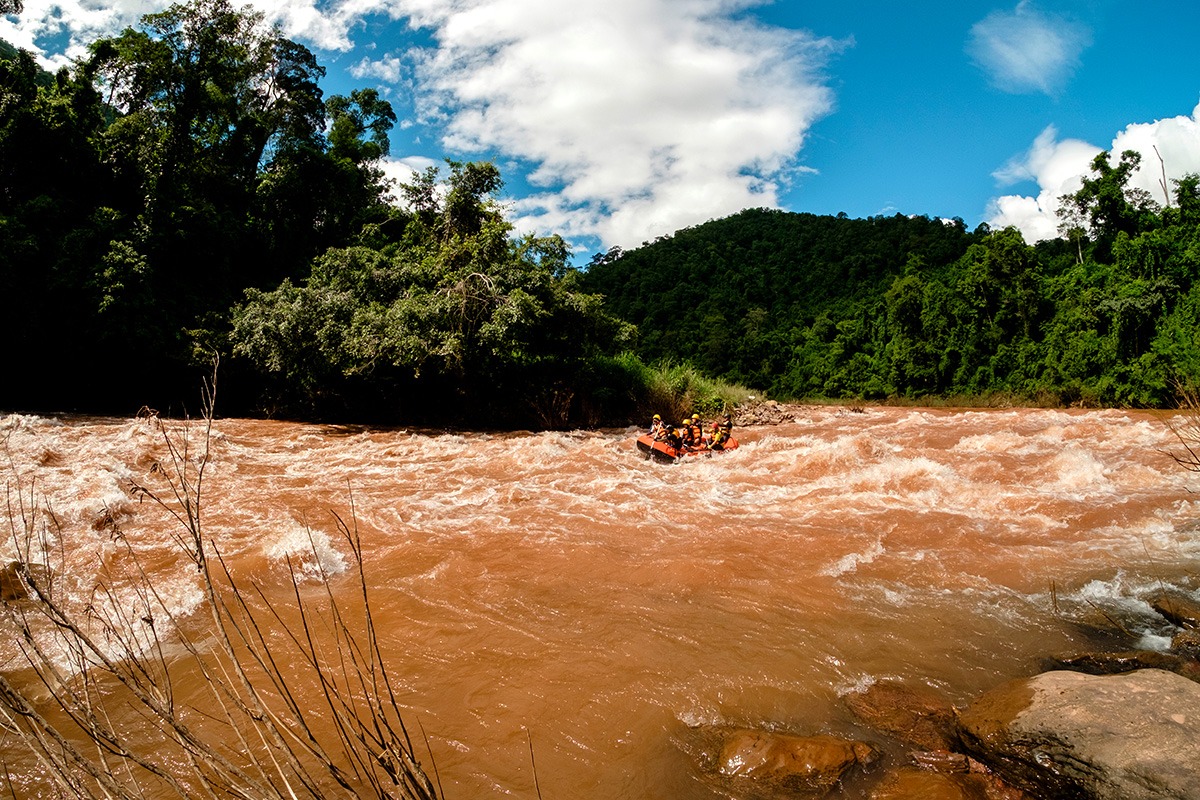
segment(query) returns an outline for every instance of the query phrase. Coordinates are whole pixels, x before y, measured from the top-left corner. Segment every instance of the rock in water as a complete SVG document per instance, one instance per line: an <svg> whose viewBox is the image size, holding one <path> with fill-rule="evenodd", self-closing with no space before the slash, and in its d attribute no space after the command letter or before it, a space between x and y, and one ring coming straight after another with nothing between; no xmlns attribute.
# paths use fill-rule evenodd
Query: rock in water
<svg viewBox="0 0 1200 800"><path fill-rule="evenodd" d="M807 736L792 736L752 730L737 730L728 736L719 756L718 771L726 777L751 778L799 790L814 791L828 789L835 785L849 768L858 763L869 763L876 757L873 748L866 744L825 735Z"/></svg>
<svg viewBox="0 0 1200 800"><path fill-rule="evenodd" d="M862 692L847 695L844 702L860 721L881 731L894 735L902 741L929 750L953 750L958 746L954 731L956 723L954 710L949 702L931 689L923 686L913 687L891 682L881 682L872 685Z"/></svg>
<svg viewBox="0 0 1200 800"><path fill-rule="evenodd" d="M1065 671L1050 672L1004 684L976 700L960 716L961 736L965 745L1014 784L1044 798L1096 798L1100 800L1136 800L1200 798L1200 685L1168 671L1147 669L1116 676L1095 676Z"/></svg>
<svg viewBox="0 0 1200 800"><path fill-rule="evenodd" d="M1160 590L1151 595L1148 600L1152 607L1165 618L1173 624L1183 628L1200 629L1200 604L1192 596L1177 591L1167 590Z"/></svg>

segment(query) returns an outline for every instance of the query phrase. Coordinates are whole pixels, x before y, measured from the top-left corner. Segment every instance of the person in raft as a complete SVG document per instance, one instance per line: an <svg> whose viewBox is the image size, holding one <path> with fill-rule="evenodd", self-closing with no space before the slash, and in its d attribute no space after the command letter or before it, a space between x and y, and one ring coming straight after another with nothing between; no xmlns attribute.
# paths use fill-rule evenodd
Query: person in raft
<svg viewBox="0 0 1200 800"><path fill-rule="evenodd" d="M700 416L697 414L693 414L690 421L690 425L693 437L694 447L699 448L705 448L706 442Z"/></svg>
<svg viewBox="0 0 1200 800"><path fill-rule="evenodd" d="M714 450L723 450L729 437L725 430L723 430L719 424L715 422L712 425L712 437L709 444L709 449Z"/></svg>
<svg viewBox="0 0 1200 800"><path fill-rule="evenodd" d="M713 423L713 438L710 444L710 449L719 450L724 449L726 442L730 439L733 425L731 415L726 413L723 418L722 423Z"/></svg>
<svg viewBox="0 0 1200 800"><path fill-rule="evenodd" d="M683 448L683 442L679 431L670 425L664 424L657 439L664 442L669 446L677 450Z"/></svg>
<svg viewBox="0 0 1200 800"><path fill-rule="evenodd" d="M683 449L695 449L696 445L692 427L689 420L686 418L681 422L677 432L681 441Z"/></svg>
<svg viewBox="0 0 1200 800"><path fill-rule="evenodd" d="M654 414L650 425L649 434L657 438L661 432L665 427L660 414Z"/></svg>

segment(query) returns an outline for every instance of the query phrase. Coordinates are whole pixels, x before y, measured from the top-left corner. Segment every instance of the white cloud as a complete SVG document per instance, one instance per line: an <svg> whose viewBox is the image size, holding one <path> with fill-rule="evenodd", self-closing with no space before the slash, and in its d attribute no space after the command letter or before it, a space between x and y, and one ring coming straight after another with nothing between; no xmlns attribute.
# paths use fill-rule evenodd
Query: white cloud
<svg viewBox="0 0 1200 800"><path fill-rule="evenodd" d="M994 86L1005 92L1017 94L1038 92L1053 95L1064 86L1078 67L1080 54L1091 44L1091 34L1087 27L1059 16L1047 15L1034 10L1028 0L1022 0L1013 11L994 11L972 27L966 46L967 53L989 77Z"/></svg>
<svg viewBox="0 0 1200 800"><path fill-rule="evenodd" d="M258 0L253 4L290 36L324 49L348 50L367 17L423 28L435 44L427 49L360 58L350 73L390 83L411 81L421 120L440 132L446 154L514 161L528 169L534 195L514 204L520 228L600 238L604 245L634 246L647 239L752 206L775 206L788 181L804 169L795 162L811 124L832 110L833 98L821 72L829 58L846 44L762 23L743 12L767 0L293 0ZM166 0L30 0L20 18L0 20L0 36L41 54L45 64L82 52L83 44L136 23L142 14L166 7ZM400 69L412 61L416 74Z"/></svg>
<svg viewBox="0 0 1200 800"><path fill-rule="evenodd" d="M85 54L86 46L96 39L117 34L127 27L136 25L143 15L164 10L172 0L28 0L19 16L0 16L0 37L19 47L33 52L44 67L53 69ZM250 5L263 12L269 22L278 23L286 36L303 39L327 50L346 50L352 47L348 32L365 10L376 10L377 1L352 0L330 9L318 9L315 0L258 0ZM235 7L247 5L239 0L232 0Z"/></svg>
<svg viewBox="0 0 1200 800"><path fill-rule="evenodd" d="M351 67L349 71L354 77L359 78L373 77L389 83L395 84L400 82L402 62L399 57L388 55L380 59L374 60L364 58L357 64Z"/></svg>
<svg viewBox="0 0 1200 800"><path fill-rule="evenodd" d="M429 158L418 156L397 159L393 158L384 158L380 165L386 180L391 182L392 186L389 198L394 202L399 202L399 195L396 190L399 184L411 182L415 173L422 173L430 167L443 167L444 163Z"/></svg>
<svg viewBox="0 0 1200 800"><path fill-rule="evenodd" d="M37 55L42 66L52 70L70 63L71 59L83 56L87 45L98 38L115 34L144 15L161 9L162 5L152 0L115 0L111 2L100 2L96 0L26 0L22 14L13 16L0 16L0 36L15 46L28 50ZM50 40L55 42L53 49L47 50L42 43Z"/></svg>
<svg viewBox="0 0 1200 800"><path fill-rule="evenodd" d="M1078 190L1084 177L1089 176L1091 162L1102 149L1108 150L1115 163L1124 150L1134 150L1142 154L1141 166L1130 178L1130 187L1144 189L1162 204L1165 200L1161 182L1165 170L1169 189L1174 190L1170 181L1186 174L1200 172L1200 104L1190 116L1179 116L1146 123L1133 123L1117 134L1107 149L1073 139L1059 141L1053 125L1042 132L1027 153L995 173L1000 182L1010 183L1022 180L1035 180L1039 190L1036 196L1006 195L992 201L987 214L989 224L995 227L1014 226L1021 230L1026 240L1032 242L1057 236L1058 197Z"/></svg>
<svg viewBox="0 0 1200 800"><path fill-rule="evenodd" d="M444 143L450 151L501 154L535 165L529 180L546 190L515 204L525 227L598 237L606 244L635 245L646 239L751 206L776 206L779 190L811 124L831 109L831 92L820 83L818 71L837 44L795 31L771 28L731 13L746 4L689 0L476 0L452 5L411 0L402 7L435 31L437 49L417 54L421 113L444 128Z"/></svg>

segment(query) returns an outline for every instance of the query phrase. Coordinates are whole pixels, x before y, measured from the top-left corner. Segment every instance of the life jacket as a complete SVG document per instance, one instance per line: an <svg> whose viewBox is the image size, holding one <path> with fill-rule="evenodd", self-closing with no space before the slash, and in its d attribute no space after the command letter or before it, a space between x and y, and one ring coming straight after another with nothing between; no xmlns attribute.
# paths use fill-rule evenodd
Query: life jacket
<svg viewBox="0 0 1200 800"><path fill-rule="evenodd" d="M692 434L694 442L698 445L704 444L704 435L702 426L698 423L694 423L691 427Z"/></svg>
<svg viewBox="0 0 1200 800"><path fill-rule="evenodd" d="M694 444L694 440L692 430L690 426L684 426L677 431L678 434L684 446L691 446Z"/></svg>

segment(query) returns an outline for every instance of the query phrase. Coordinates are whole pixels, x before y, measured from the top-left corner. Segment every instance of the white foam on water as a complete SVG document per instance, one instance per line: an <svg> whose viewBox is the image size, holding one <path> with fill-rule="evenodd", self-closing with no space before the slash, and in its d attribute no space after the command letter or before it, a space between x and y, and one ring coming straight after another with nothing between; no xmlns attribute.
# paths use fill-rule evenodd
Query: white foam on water
<svg viewBox="0 0 1200 800"><path fill-rule="evenodd" d="M1108 468L1087 450L1077 446L1069 446L1051 460L1050 466L1056 479L1049 482L1049 487L1063 491L1079 494L1106 493L1113 491L1113 485L1108 475Z"/></svg>
<svg viewBox="0 0 1200 800"><path fill-rule="evenodd" d="M851 680L844 682L840 682L833 687L837 696L843 698L849 695L864 693L874 685L880 681L875 675L863 673Z"/></svg>
<svg viewBox="0 0 1200 800"><path fill-rule="evenodd" d="M994 433L978 434L963 437L949 449L953 451L979 454L1000 455L1024 455L1034 452L1039 449L1042 443L1011 430L1001 430Z"/></svg>
<svg viewBox="0 0 1200 800"><path fill-rule="evenodd" d="M333 545L329 537L325 532L300 525L294 525L281 530L275 539L267 543L263 549L265 554L271 561L278 562L290 560L298 575L309 578L318 578L322 573L327 576L334 576L346 571L348 565L346 559Z"/></svg>
<svg viewBox="0 0 1200 800"><path fill-rule="evenodd" d="M1149 633L1144 633L1137 642L1135 648L1139 649L1163 652L1171 651L1172 637Z"/></svg>
<svg viewBox="0 0 1200 800"><path fill-rule="evenodd" d="M821 570L820 574L833 577L855 572L860 564L869 564L886 551L881 537L860 553L848 553L829 566Z"/></svg>

